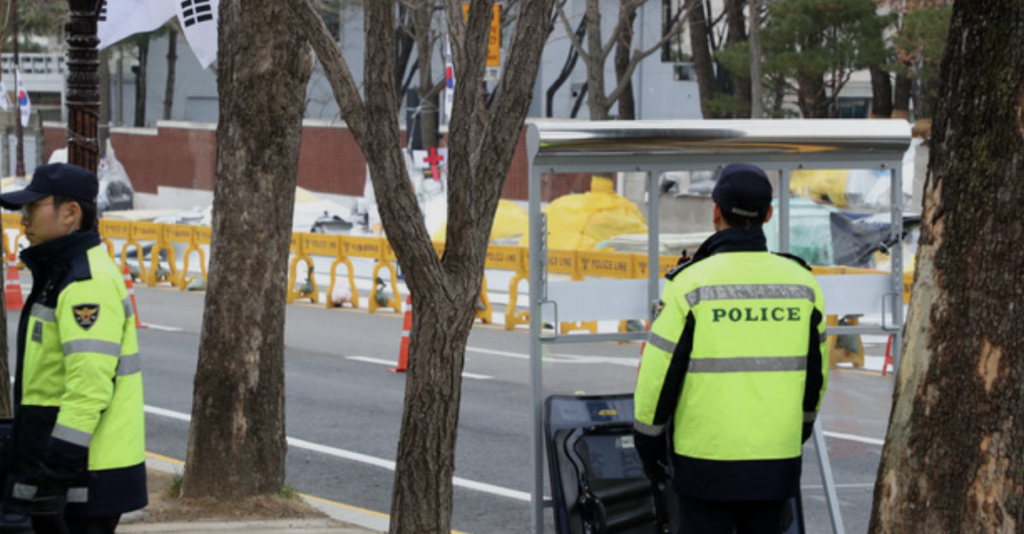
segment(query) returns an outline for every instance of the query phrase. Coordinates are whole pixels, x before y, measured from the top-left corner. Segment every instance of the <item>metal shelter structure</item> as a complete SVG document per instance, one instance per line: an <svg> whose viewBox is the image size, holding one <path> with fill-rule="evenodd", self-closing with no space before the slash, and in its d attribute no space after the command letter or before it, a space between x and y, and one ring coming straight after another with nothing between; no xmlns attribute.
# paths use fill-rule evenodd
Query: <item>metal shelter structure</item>
<svg viewBox="0 0 1024 534"><path fill-rule="evenodd" d="M860 169L889 170L891 178L891 238L898 244L892 248L891 275L842 275L842 284L819 277L825 297L827 314L882 314L881 325L828 327L826 334L892 334L894 367L898 369L902 339L903 312L902 299L902 161L911 141L910 124L901 120L706 120L702 121L643 121L621 122L542 121L530 124L526 138L530 164L529 187L529 260L530 368L533 403L533 451L535 482L532 494L535 532L544 533L544 508L551 504L545 493L543 410L543 356L551 344L635 340L646 339L646 332L558 335L559 321L591 321L651 318L662 287L658 265L658 185L661 174L672 171L714 170L734 162L754 163L767 171L779 171L778 206L779 252L790 251L790 175L796 169ZM648 278L639 280L548 281L547 219L541 208L542 178L544 174L638 172L647 173ZM814 440L834 533L844 532L820 421L815 425ZM556 329L543 329L544 323L556 325Z"/></svg>

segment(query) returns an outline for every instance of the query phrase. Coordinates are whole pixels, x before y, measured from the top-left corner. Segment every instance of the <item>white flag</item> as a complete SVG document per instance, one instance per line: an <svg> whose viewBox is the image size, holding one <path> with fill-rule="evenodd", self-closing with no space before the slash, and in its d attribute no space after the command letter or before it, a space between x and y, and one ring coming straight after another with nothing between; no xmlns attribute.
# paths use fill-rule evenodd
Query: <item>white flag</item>
<svg viewBox="0 0 1024 534"><path fill-rule="evenodd" d="M196 57L205 70L216 59L218 46L217 41L218 10L219 0L181 0L174 2L177 6L177 15L187 41Z"/></svg>
<svg viewBox="0 0 1024 534"><path fill-rule="evenodd" d="M134 34L150 32L159 28L176 14L177 0L103 0L98 20L97 33L100 40L99 46L100 50L112 45Z"/></svg>
<svg viewBox="0 0 1024 534"><path fill-rule="evenodd" d="M19 69L15 69L17 95L19 103L21 116L21 123L23 128L28 127L31 111L31 102L27 91L24 85Z"/></svg>
<svg viewBox="0 0 1024 534"><path fill-rule="evenodd" d="M7 94L7 89L3 81L0 81L0 110L7 111L11 108L11 104Z"/></svg>

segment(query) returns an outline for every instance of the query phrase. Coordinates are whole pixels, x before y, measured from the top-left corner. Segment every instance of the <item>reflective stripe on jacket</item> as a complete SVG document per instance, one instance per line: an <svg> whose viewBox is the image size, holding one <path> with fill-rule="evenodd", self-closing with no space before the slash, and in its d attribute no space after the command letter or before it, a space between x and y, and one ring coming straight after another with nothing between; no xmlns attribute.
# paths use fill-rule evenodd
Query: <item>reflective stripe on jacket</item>
<svg viewBox="0 0 1024 534"><path fill-rule="evenodd" d="M713 254L681 271L663 290L663 308L653 324L638 376L635 400L636 431L659 436L671 420L673 450L684 465L694 469L683 493L717 499L730 499L732 494L744 494L738 500L785 498L786 489L798 482L804 422L813 423L827 382L827 346L824 335L824 303L821 291L811 272L791 259L756 250ZM766 488L747 491L740 488L744 474L786 480L764 481ZM736 479L735 483L714 481L716 471ZM708 495L710 485L718 489L718 495Z"/></svg>
<svg viewBox="0 0 1024 534"><path fill-rule="evenodd" d="M33 272L34 282L19 328L19 350L15 389L15 421L13 431L13 498L31 499L41 474L40 466L69 481L68 515L110 515L140 508L147 503L145 484L145 437L141 365L133 311L123 278L94 233L75 233L27 250L22 257Z"/></svg>

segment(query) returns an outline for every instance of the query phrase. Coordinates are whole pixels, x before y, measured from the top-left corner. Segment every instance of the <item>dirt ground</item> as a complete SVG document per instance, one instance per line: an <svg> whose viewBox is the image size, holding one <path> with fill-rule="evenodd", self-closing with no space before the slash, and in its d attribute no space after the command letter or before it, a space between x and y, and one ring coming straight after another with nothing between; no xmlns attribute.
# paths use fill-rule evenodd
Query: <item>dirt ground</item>
<svg viewBox="0 0 1024 534"><path fill-rule="evenodd" d="M122 522L141 523L190 522L209 521L248 521L286 519L324 519L326 515L310 506L300 498L272 497L253 498L244 501L227 503L212 499L184 500L170 494L175 475L150 469L146 471L149 496L149 505L140 512L124 518Z"/></svg>

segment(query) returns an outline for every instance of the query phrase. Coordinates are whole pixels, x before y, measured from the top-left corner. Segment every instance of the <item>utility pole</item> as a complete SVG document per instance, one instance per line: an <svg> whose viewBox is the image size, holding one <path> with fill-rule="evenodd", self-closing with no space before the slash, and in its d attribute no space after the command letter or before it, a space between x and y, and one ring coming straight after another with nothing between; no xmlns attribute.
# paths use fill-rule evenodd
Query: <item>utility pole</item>
<svg viewBox="0 0 1024 534"><path fill-rule="evenodd" d="M15 102L16 146L16 161L15 172L16 182L25 182L25 176L24 155L23 138L24 134L21 119L21 112L19 82L23 83L20 71L19 40L19 29L20 23L18 15L18 4L17 0L12 0L13 51L15 71Z"/></svg>
<svg viewBox="0 0 1024 534"><path fill-rule="evenodd" d="M761 0L751 0L748 4L750 9L749 20L749 40L751 56L751 119L759 119L763 117L762 76L762 57L759 26Z"/></svg>
<svg viewBox="0 0 1024 534"><path fill-rule="evenodd" d="M67 80L67 96L68 118L67 134L69 163L83 167L95 173L98 167L99 153L98 130L100 103L99 80L99 55L97 47L99 42L97 35L98 9L103 0L68 0L71 18L66 27L68 48L67 65L69 72Z"/></svg>

